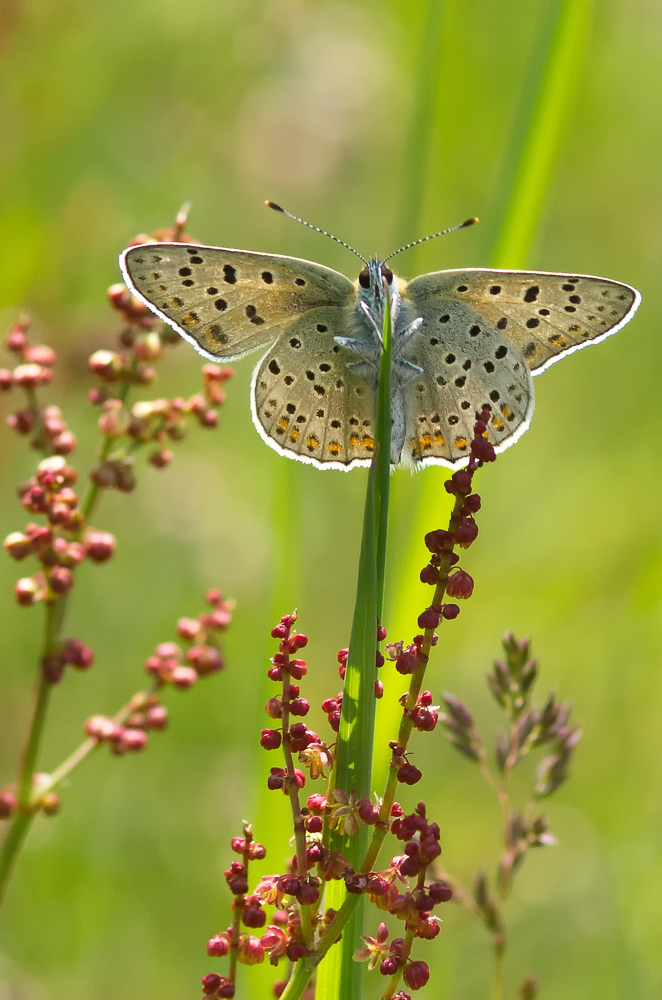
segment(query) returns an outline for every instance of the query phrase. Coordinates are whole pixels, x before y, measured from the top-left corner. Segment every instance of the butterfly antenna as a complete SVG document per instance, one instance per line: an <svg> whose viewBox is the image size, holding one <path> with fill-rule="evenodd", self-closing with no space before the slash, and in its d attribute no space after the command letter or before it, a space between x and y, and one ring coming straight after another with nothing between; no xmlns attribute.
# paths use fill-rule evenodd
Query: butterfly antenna
<svg viewBox="0 0 662 1000"><path fill-rule="evenodd" d="M382 263L385 263L393 257L406 250L443 235L477 224L479 221L479 217L474 217L467 220L462 223L409 243L403 246L385 258Z"/></svg>
<svg viewBox="0 0 662 1000"><path fill-rule="evenodd" d="M368 267L368 261L350 245L332 234L312 224L282 208L281 206L269 200L265 200L265 205L270 208L285 215L290 218L319 233L328 237L352 252Z"/></svg>

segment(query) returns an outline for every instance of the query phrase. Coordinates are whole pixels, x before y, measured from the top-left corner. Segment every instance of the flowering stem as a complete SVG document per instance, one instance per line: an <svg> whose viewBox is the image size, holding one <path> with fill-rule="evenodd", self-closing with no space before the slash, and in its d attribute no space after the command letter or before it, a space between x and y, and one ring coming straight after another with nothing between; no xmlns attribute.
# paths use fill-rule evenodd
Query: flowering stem
<svg viewBox="0 0 662 1000"><path fill-rule="evenodd" d="M291 747L290 724L290 674L284 669L283 674L282 712L283 752L287 773L286 784L292 811L297 861L297 875L302 882L307 879L306 835L299 797L299 790L296 777ZM313 934L310 906L306 905L299 905L302 935L304 942L308 948L312 948Z"/></svg>
<svg viewBox="0 0 662 1000"><path fill-rule="evenodd" d="M84 518L84 525L87 525L98 504L100 496L100 486L92 480L88 487L87 491L80 508ZM97 460L99 464L106 460L112 449L113 445L113 439L107 435L102 446ZM125 405L131 386L131 381L127 379L123 383L119 393L119 399L123 405ZM132 360L130 372L132 375L137 369L137 363L135 357Z"/></svg>

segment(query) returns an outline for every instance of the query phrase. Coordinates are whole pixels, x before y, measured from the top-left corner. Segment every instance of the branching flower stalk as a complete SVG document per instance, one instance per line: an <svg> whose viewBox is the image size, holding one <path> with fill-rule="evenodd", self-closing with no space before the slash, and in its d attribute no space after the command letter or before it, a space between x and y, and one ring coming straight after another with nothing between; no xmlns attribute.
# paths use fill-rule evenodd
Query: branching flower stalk
<svg viewBox="0 0 662 1000"><path fill-rule="evenodd" d="M90 481L81 502L73 488L79 475L67 460L77 443L57 406L41 404L40 392L50 384L57 357L52 347L30 343L30 321L25 317L13 326L4 344L19 362L12 370L0 368L0 391L16 388L25 394L26 405L8 416L8 425L30 440L31 447L43 456L35 475L20 488L22 506L34 515L45 517L46 524L29 523L23 531L12 532L5 541L6 551L18 562L35 555L40 565L39 571L16 582L15 597L22 606L44 603L44 623L32 715L16 785L0 790L0 817L13 819L0 850L0 902L36 812L52 813L56 784L106 738L113 739L114 752L140 748L145 732L133 738L134 745L123 744L118 734L127 732L115 718L115 737L96 732L49 777L36 774L52 689L62 680L67 665L84 670L91 666L95 657L90 647L79 639L64 639L62 634L78 565L85 559L102 564L114 554L115 540L109 533L94 529L90 523L105 489L112 488L129 493L136 485L133 456L138 449L151 446L149 461L156 468L165 468L174 457L166 444L183 439L188 419L193 416L201 426L212 428L218 425L218 410L225 398L221 386L232 374L230 369L207 364L203 369L203 392L189 399L141 401L128 408L129 393L133 387L150 385L156 376L152 365L162 357L165 346L180 342L176 334L161 325L121 284L110 288L109 301L123 322L118 351L96 350L88 364L98 383L90 392L90 401L103 409L98 425L102 436L98 459L90 472ZM173 677L157 678L156 687L172 680L177 687L190 686L198 676L220 668L222 660L213 642L194 664L175 663ZM191 238L183 233L187 212L183 209L173 227L136 239L140 243ZM211 616L229 623L231 608L219 596ZM140 712L133 700L125 707L134 717ZM201 637L211 630L197 622Z"/></svg>
<svg viewBox="0 0 662 1000"><path fill-rule="evenodd" d="M556 844L556 839L549 831L547 818L538 811L538 803L561 787L567 778L570 763L581 733L577 725L569 723L570 705L557 702L552 692L540 708L531 703L531 697L539 672L538 661L530 656L529 639L518 640L510 633L503 638L504 659L495 661L493 669L487 676L490 691L507 718L508 729L497 734L495 750L496 770L489 766L487 752L468 707L452 695L446 694L443 699L446 712L439 717L451 743L464 757L478 764L481 773L497 797L501 822L502 855L494 878L495 892L491 892L486 872L479 870L474 878L473 891L469 892L454 876L444 872L443 877L452 886L455 900L474 914L490 935L494 959L493 998L499 1000L503 997L504 960L507 944L505 909L515 878L531 848ZM532 751L549 744L552 751L539 764L529 801L523 809L512 808L510 797L510 779L513 771ZM537 990L535 978L528 975L522 982L519 995L526 1000L533 998Z"/></svg>

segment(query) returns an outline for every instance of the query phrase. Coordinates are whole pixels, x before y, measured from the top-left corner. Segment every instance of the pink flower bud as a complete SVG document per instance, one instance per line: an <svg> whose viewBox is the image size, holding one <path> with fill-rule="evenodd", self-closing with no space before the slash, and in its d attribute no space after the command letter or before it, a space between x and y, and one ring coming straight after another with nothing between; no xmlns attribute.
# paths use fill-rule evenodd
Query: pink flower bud
<svg viewBox="0 0 662 1000"><path fill-rule="evenodd" d="M173 458L173 452L165 447L152 453L149 457L149 462L156 468L165 468L170 464Z"/></svg>
<svg viewBox="0 0 662 1000"><path fill-rule="evenodd" d="M165 706L159 704L150 707L146 713L145 722L146 727L161 730L167 729L168 720L168 713Z"/></svg>
<svg viewBox="0 0 662 1000"><path fill-rule="evenodd" d="M184 618L178 620L177 629L178 634L185 640L189 641L193 640L200 630L201 626L198 619Z"/></svg>
<svg viewBox="0 0 662 1000"><path fill-rule="evenodd" d="M440 612L430 607L420 614L418 620L418 627L425 630L431 629L435 629L439 623Z"/></svg>
<svg viewBox="0 0 662 1000"><path fill-rule="evenodd" d="M427 983L429 979L429 968L426 962L420 961L413 961L406 966L402 976L405 983L410 989L417 990L423 988Z"/></svg>
<svg viewBox="0 0 662 1000"><path fill-rule="evenodd" d="M448 582L446 590L448 596L460 599L468 599L472 595L474 587L474 582L471 576L463 570L458 570L450 576Z"/></svg>
<svg viewBox="0 0 662 1000"><path fill-rule="evenodd" d="M421 771L414 765L405 762L398 771L398 781L404 784L411 785L418 783L422 777Z"/></svg>
<svg viewBox="0 0 662 1000"><path fill-rule="evenodd" d="M204 976L201 981L202 984L203 994L210 996L218 992L218 989L222 981L222 977L216 973L211 973Z"/></svg>
<svg viewBox="0 0 662 1000"><path fill-rule="evenodd" d="M18 800L16 795L8 789L3 789L0 793L0 819L5 819L11 817L15 812L18 806Z"/></svg>
<svg viewBox="0 0 662 1000"><path fill-rule="evenodd" d="M84 543L87 554L93 561L99 563L107 561L114 553L116 544L114 536L106 532L91 530L85 533Z"/></svg>
<svg viewBox="0 0 662 1000"><path fill-rule="evenodd" d="M94 662L94 651L88 644L78 639L65 639L60 654L63 663L69 664L78 669L85 670L92 666Z"/></svg>
<svg viewBox="0 0 662 1000"><path fill-rule="evenodd" d="M74 578L71 570L60 566L56 566L50 571L48 579L50 587L55 594L62 596L70 590L74 582Z"/></svg>
<svg viewBox="0 0 662 1000"><path fill-rule="evenodd" d="M209 957L225 957L229 951L229 942L226 936L218 934L210 939L207 944L207 953Z"/></svg>
<svg viewBox="0 0 662 1000"><path fill-rule="evenodd" d="M22 364L15 368L13 374L14 382L18 385L25 389L32 389L49 380L50 371L37 364ZM45 374L49 371L49 375Z"/></svg>
<svg viewBox="0 0 662 1000"><path fill-rule="evenodd" d="M198 674L193 668L182 666L178 666L173 669L171 676L171 680L174 685L181 689L186 689L191 687L198 680Z"/></svg>
<svg viewBox="0 0 662 1000"><path fill-rule="evenodd" d="M147 746L148 740L147 734L142 729L125 729L122 736L122 742L125 748L130 751L137 751L142 750Z"/></svg>
<svg viewBox="0 0 662 1000"><path fill-rule="evenodd" d="M206 409L203 413L199 415L198 419L201 426L207 428L214 428L218 425L219 419L218 413L212 409Z"/></svg>
<svg viewBox="0 0 662 1000"><path fill-rule="evenodd" d="M40 588L34 578L30 577L18 580L14 589L15 596L19 605L28 606L33 604L40 600L43 595Z"/></svg>
<svg viewBox="0 0 662 1000"><path fill-rule="evenodd" d="M122 356L114 352L106 350L98 350L91 355L88 362L89 367L95 376L108 383L112 383L118 381L122 376L124 368Z"/></svg>
<svg viewBox="0 0 662 1000"><path fill-rule="evenodd" d="M186 657L187 661L195 670L199 676L204 676L222 669L224 665L223 661L218 651L212 646L205 645L192 647L187 653Z"/></svg>
<svg viewBox="0 0 662 1000"><path fill-rule="evenodd" d="M11 372L7 369L0 369L0 391L6 391L10 389L13 383L13 377Z"/></svg>
<svg viewBox="0 0 662 1000"><path fill-rule="evenodd" d="M280 730L270 729L263 729L261 733L260 745L265 749L268 750L278 749L281 745L282 741L282 735Z"/></svg>
<svg viewBox="0 0 662 1000"><path fill-rule="evenodd" d="M31 411L26 409L7 416L7 424L19 434L27 434L31 432L34 426L34 417Z"/></svg>
<svg viewBox="0 0 662 1000"><path fill-rule="evenodd" d="M33 551L33 546L31 541L27 536L20 532L13 532L8 535L4 542L4 546L11 557L18 561L23 559Z"/></svg>
<svg viewBox="0 0 662 1000"><path fill-rule="evenodd" d="M24 350L23 354L25 361L42 366L51 367L56 363L57 357L56 352L50 347L46 345L28 345Z"/></svg>
<svg viewBox="0 0 662 1000"><path fill-rule="evenodd" d="M155 332L149 332L138 337L134 345L134 353L136 358L141 361L150 362L158 361L163 355L163 348L159 334Z"/></svg>
<svg viewBox="0 0 662 1000"><path fill-rule="evenodd" d="M127 414L119 400L108 400L104 405L104 411L98 422L99 431L104 435L110 438L117 438L122 436L126 433L129 423L129 419Z"/></svg>
<svg viewBox="0 0 662 1000"><path fill-rule="evenodd" d="M52 444L53 449L57 455L66 455L72 453L76 447L76 439L73 433L67 430L65 430L53 439Z"/></svg>
<svg viewBox="0 0 662 1000"><path fill-rule="evenodd" d="M8 350L18 354L22 354L28 343L24 326L20 323L13 325L5 341L5 346Z"/></svg>

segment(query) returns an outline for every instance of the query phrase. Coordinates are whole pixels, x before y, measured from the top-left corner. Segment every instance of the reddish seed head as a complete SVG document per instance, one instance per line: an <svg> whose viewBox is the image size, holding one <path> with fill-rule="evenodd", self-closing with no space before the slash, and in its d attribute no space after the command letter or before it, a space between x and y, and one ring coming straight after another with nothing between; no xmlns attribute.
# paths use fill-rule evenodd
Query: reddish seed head
<svg viewBox="0 0 662 1000"><path fill-rule="evenodd" d="M403 979L406 985L413 990L417 990L423 988L427 983L429 979L429 968L426 962L419 961L415 961L409 963L405 968L403 975Z"/></svg>
<svg viewBox="0 0 662 1000"><path fill-rule="evenodd" d="M207 955L210 957L223 957L227 955L229 951L229 943L227 937L219 934L210 939L207 944Z"/></svg>
<svg viewBox="0 0 662 1000"><path fill-rule="evenodd" d="M468 599L472 595L474 587L474 582L471 576L463 570L458 570L450 576L448 582L446 590L448 596L460 599Z"/></svg>
<svg viewBox="0 0 662 1000"><path fill-rule="evenodd" d="M242 921L245 926L252 929L262 928L266 922L266 913L257 902L256 903L245 907L242 916Z"/></svg>
<svg viewBox="0 0 662 1000"><path fill-rule="evenodd" d="M392 976L396 973L398 968L397 961L390 956L383 959L379 966L380 972L383 976Z"/></svg>
<svg viewBox="0 0 662 1000"><path fill-rule="evenodd" d="M398 771L398 781L404 784L413 785L419 782L422 777L421 771L414 765L406 762Z"/></svg>
<svg viewBox="0 0 662 1000"><path fill-rule="evenodd" d="M187 689L193 686L196 682L198 678L198 674L194 668L183 666L176 666L172 671L170 678L175 687L182 689Z"/></svg>
<svg viewBox="0 0 662 1000"><path fill-rule="evenodd" d="M313 905L320 899L320 891L314 886L308 883L303 883L296 895L297 901L302 905Z"/></svg>
<svg viewBox="0 0 662 1000"><path fill-rule="evenodd" d="M187 662L194 668L198 676L205 676L222 669L224 664L219 652L215 647L207 645L195 646L188 650L186 657Z"/></svg>
<svg viewBox="0 0 662 1000"><path fill-rule="evenodd" d="M433 553L440 553L445 549L449 549L452 545L453 541L453 537L451 533L443 529L438 529L426 534L424 539L426 547Z"/></svg>
<svg viewBox="0 0 662 1000"><path fill-rule="evenodd" d="M308 643L308 638L305 634L297 633L291 637L290 642L292 646L293 650L301 649L305 647Z"/></svg>
<svg viewBox="0 0 662 1000"><path fill-rule="evenodd" d="M408 650L406 650L396 659L396 670L403 675L407 675L415 673L420 664L418 657Z"/></svg>
<svg viewBox="0 0 662 1000"><path fill-rule="evenodd" d="M202 985L203 994L210 996L217 992L222 981L222 977L216 973L211 973L204 976L201 981Z"/></svg>
<svg viewBox="0 0 662 1000"><path fill-rule="evenodd" d="M420 579L422 583L430 585L436 585L439 580L439 574L438 570L435 566L428 564L420 571Z"/></svg>
<svg viewBox="0 0 662 1000"><path fill-rule="evenodd" d="M309 810L315 814L322 814L326 806L327 799L322 794L316 793L309 796L306 803Z"/></svg>
<svg viewBox="0 0 662 1000"><path fill-rule="evenodd" d="M64 567L56 566L50 572L48 578L50 587L53 592L59 596L66 594L72 588L74 581L72 571Z"/></svg>
<svg viewBox="0 0 662 1000"><path fill-rule="evenodd" d="M270 718L277 719L282 718L282 704L281 699L277 697L270 698L265 706L265 712Z"/></svg>
<svg viewBox="0 0 662 1000"><path fill-rule="evenodd" d="M287 946L286 953L290 961L295 962L304 957L307 953L307 949L304 943L300 941L293 941Z"/></svg>
<svg viewBox="0 0 662 1000"><path fill-rule="evenodd" d="M461 495L467 496L471 492L472 476L467 470L463 469L453 473L450 481L453 486L453 491Z"/></svg>
<svg viewBox="0 0 662 1000"><path fill-rule="evenodd" d="M290 711L293 716L302 717L308 714L310 709L310 705L306 699L298 697L294 699L290 704Z"/></svg>
<svg viewBox="0 0 662 1000"><path fill-rule="evenodd" d="M285 624L281 623L273 628L271 632L272 637L276 639L285 639L289 634L289 628Z"/></svg>
<svg viewBox="0 0 662 1000"><path fill-rule="evenodd" d="M99 563L104 562L111 558L115 550L116 543L113 535L109 533L95 530L89 530L84 537L84 543L87 554L94 561Z"/></svg>
<svg viewBox="0 0 662 1000"><path fill-rule="evenodd" d="M33 551L33 542L28 536L20 532L13 532L6 537L4 544L5 548L11 557L18 561L23 559Z"/></svg>
<svg viewBox="0 0 662 1000"><path fill-rule="evenodd" d="M272 729L263 729L261 735L260 744L264 749L269 750L278 749L282 743L282 735L280 730Z"/></svg>
<svg viewBox="0 0 662 1000"><path fill-rule="evenodd" d="M323 821L321 816L309 816L305 821L306 830L310 833L320 833L323 829Z"/></svg>
<svg viewBox="0 0 662 1000"><path fill-rule="evenodd" d="M11 791L7 789L3 789L0 793L0 819L5 819L11 817L15 812L18 806L18 800L16 795Z"/></svg>
<svg viewBox="0 0 662 1000"><path fill-rule="evenodd" d="M418 622L418 627L425 630L434 629L438 626L440 613L436 610L430 607L419 615Z"/></svg>
<svg viewBox="0 0 662 1000"><path fill-rule="evenodd" d="M427 892L432 899L435 905L449 901L453 895L452 890L446 882L440 880L427 887Z"/></svg>

